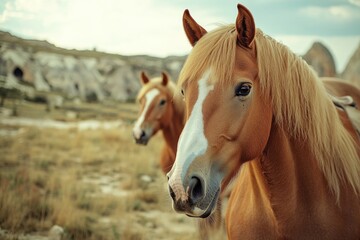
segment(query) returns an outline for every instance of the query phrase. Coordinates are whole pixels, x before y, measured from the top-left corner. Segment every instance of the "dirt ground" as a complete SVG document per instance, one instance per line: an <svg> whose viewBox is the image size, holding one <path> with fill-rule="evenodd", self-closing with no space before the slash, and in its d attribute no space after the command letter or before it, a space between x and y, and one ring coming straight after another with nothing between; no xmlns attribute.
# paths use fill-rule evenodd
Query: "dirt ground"
<svg viewBox="0 0 360 240"><path fill-rule="evenodd" d="M181 240L198 239L197 220L176 213L172 210L165 177L159 169L159 154L163 141L160 134L154 137L147 146L136 145L132 138L131 129L137 114L137 106L133 104L105 107L88 105L73 111L77 117L65 118L68 110L60 109L47 115L41 106L25 103L17 111L18 117L0 115L0 239L58 239L48 232L54 225L61 228L60 239L177 239ZM97 114L97 109L106 110L108 114ZM226 239L224 235L218 239Z"/></svg>

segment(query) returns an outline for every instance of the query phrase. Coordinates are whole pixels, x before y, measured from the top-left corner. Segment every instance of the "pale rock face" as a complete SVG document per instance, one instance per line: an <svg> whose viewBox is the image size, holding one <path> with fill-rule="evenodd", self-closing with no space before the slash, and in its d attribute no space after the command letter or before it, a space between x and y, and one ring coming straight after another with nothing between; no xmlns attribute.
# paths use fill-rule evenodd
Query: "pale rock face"
<svg viewBox="0 0 360 240"><path fill-rule="evenodd" d="M159 58L147 56L117 56L108 54L104 54L97 58L72 55L61 54L42 50L36 51L30 47L26 47L12 44L3 44L0 49L0 75L7 76L13 75L14 69L20 69L22 73L22 77L18 80L31 84L37 91L55 91L60 93L67 97L93 101L101 101L108 98L120 101L127 101L135 98L141 86L139 79L141 71L145 71L151 77L159 76L163 70L168 73L175 82L185 60L185 57L175 57Z"/></svg>

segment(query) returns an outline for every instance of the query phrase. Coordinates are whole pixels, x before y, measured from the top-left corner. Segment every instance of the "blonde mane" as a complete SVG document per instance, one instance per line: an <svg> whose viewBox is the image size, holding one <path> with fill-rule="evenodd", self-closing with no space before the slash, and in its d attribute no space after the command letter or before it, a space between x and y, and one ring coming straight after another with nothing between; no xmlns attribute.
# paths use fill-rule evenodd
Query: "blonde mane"
<svg viewBox="0 0 360 240"><path fill-rule="evenodd" d="M290 51L286 46L263 34L258 28L255 38L256 45L258 68L262 97L272 102L274 116L277 124L284 128L291 137L299 138L308 143L331 188L338 202L340 197L340 185L346 181L354 190L356 194L360 194L360 162L355 142L344 127L322 83L317 76L304 60ZM232 80L232 74L235 66L236 32L234 25L227 25L205 34L197 43L190 54L180 74L178 86L186 85L188 81L196 81L206 69L211 68L216 77L211 80L216 81L228 82Z"/></svg>

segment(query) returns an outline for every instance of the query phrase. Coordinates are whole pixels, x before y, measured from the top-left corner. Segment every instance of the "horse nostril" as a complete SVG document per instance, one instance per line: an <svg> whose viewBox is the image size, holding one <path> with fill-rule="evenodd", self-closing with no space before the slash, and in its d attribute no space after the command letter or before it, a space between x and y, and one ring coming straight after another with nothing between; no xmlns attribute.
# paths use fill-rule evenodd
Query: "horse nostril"
<svg viewBox="0 0 360 240"><path fill-rule="evenodd" d="M169 185L169 191L170 195L173 200L174 202L176 198L175 199L175 194L171 187Z"/></svg>
<svg viewBox="0 0 360 240"><path fill-rule="evenodd" d="M204 191L201 180L197 177L193 177L190 179L189 188L189 200L192 205L194 205L200 201L203 197L204 195Z"/></svg>
<svg viewBox="0 0 360 240"><path fill-rule="evenodd" d="M140 139L143 139L146 135L144 131L142 131L140 137Z"/></svg>

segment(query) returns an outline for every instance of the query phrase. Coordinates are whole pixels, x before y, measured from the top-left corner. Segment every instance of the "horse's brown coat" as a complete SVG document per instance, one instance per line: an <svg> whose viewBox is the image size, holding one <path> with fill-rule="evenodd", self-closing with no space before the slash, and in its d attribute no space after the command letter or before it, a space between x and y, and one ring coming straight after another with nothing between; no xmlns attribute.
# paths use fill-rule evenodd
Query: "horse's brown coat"
<svg viewBox="0 0 360 240"><path fill-rule="evenodd" d="M143 110L145 102L145 97L146 93L155 88L159 90L160 94L153 100L146 115L142 126L146 126L152 128L153 135L161 130L165 141L161 154L160 163L161 168L165 175L170 170L175 160L178 139L183 128L184 124L184 106L180 99L174 98L175 84L170 81L164 72L160 78L147 79L148 78L143 71L141 74L141 81L143 85L142 89L140 90L137 98L141 105L141 109ZM158 107L158 103L161 98L166 100L165 110Z"/></svg>
<svg viewBox="0 0 360 240"><path fill-rule="evenodd" d="M217 189L212 185L211 176L207 179L209 168L213 165L225 175L223 182L227 182L239 172L236 183L229 200L226 219L227 231L229 239L360 239L360 142L346 115L340 110L336 109L326 91L336 96L349 95L358 103L360 98L359 90L340 82L322 82L305 62L285 47L256 29L250 11L238 4L238 17L235 25L225 26L203 35L195 21L190 22L191 28L200 39L188 38L194 47L187 60L179 78L179 85L184 89L186 109L189 117L197 97L198 87L197 82L204 72L211 69L211 78L207 81L215 87L205 99L202 108L205 134L209 147L204 154L195 158L188 169L203 173L205 189ZM234 96L234 88L243 82L251 84L251 94L241 99ZM185 177L191 176L192 172L187 172Z"/></svg>

